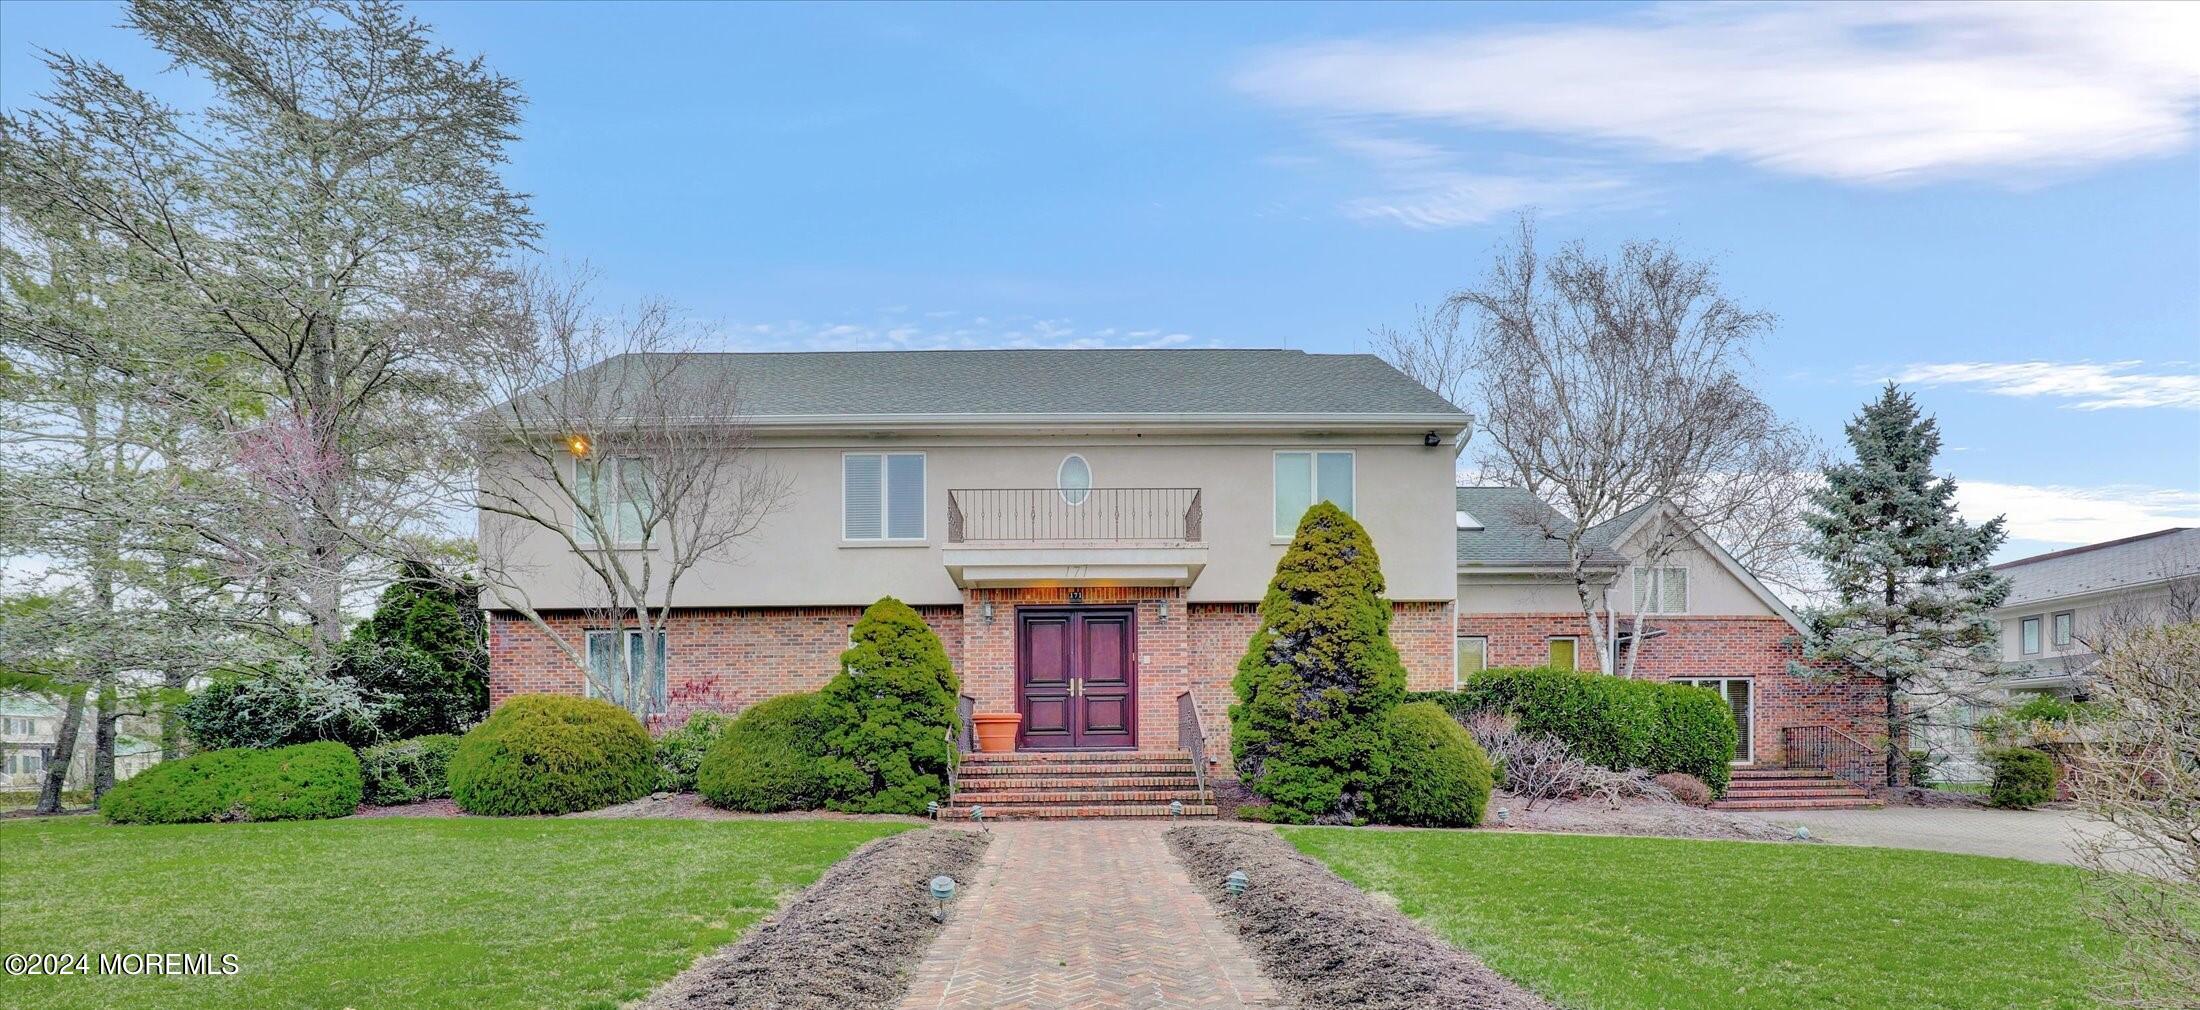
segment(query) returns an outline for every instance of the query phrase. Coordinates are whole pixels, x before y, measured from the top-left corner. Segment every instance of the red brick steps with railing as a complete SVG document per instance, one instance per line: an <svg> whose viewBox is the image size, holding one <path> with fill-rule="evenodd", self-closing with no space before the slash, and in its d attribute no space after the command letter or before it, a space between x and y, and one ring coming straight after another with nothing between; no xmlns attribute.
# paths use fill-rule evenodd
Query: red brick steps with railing
<svg viewBox="0 0 2200 1010"><path fill-rule="evenodd" d="M1735 770L1726 795L1713 804L1713 809L1739 811L1764 811L1830 809L1877 809L1882 803L1850 783L1822 770L1779 768L1747 768Z"/></svg>
<svg viewBox="0 0 2200 1010"><path fill-rule="evenodd" d="M1185 817L1212 817L1217 813L1210 797L1203 803L1191 758L1186 753L1080 752L1020 752L1005 754L976 753L963 755L955 794L942 809L942 818L968 820L972 807L982 805L987 820L1169 817L1171 801L1181 801Z"/></svg>

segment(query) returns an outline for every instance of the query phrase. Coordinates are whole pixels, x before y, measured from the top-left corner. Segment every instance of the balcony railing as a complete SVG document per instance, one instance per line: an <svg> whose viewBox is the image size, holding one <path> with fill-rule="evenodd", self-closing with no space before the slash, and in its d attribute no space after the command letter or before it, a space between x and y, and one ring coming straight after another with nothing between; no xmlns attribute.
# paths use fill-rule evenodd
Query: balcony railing
<svg viewBox="0 0 2200 1010"><path fill-rule="evenodd" d="M1040 489L951 489L948 494L948 543L1009 542L1144 541L1170 543L1195 543L1203 540L1201 490L1196 488L1097 488L1081 491L1048 488Z"/></svg>

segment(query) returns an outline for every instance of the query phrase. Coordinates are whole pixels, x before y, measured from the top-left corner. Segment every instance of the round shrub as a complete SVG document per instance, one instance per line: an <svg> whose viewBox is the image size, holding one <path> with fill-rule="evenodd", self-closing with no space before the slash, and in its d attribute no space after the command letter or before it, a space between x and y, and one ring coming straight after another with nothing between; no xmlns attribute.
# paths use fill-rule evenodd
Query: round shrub
<svg viewBox="0 0 2200 1010"><path fill-rule="evenodd" d="M1738 747L1738 729L1731 707L1713 690L1687 685L1643 682L1625 682L1648 688L1656 707L1656 723L1643 767L1657 773L1676 773L1694 777L1716 794L1724 792L1731 775L1731 763Z"/></svg>
<svg viewBox="0 0 2200 1010"><path fill-rule="evenodd" d="M822 704L817 693L801 693L775 697L745 710L719 737L700 762L697 785L707 802L726 809L756 812L817 809L824 801L825 785L818 752L824 724Z"/></svg>
<svg viewBox="0 0 2200 1010"><path fill-rule="evenodd" d="M2033 748L2004 748L1991 751L1986 755L1992 769L1992 779L1988 798L1992 806L2011 809L2026 809L2055 800L2057 770L2049 753Z"/></svg>
<svg viewBox="0 0 2200 1010"><path fill-rule="evenodd" d="M659 778L651 738L631 713L604 700L540 694L514 696L462 738L447 768L453 800L470 813L504 816L565 813L599 808L635 800L653 790Z"/></svg>
<svg viewBox="0 0 2200 1010"><path fill-rule="evenodd" d="M733 717L721 712L700 711L692 714L679 728L666 733L655 742L656 759L660 773L659 789L677 792L689 792L697 790L699 767L704 757L733 721Z"/></svg>
<svg viewBox="0 0 2200 1010"><path fill-rule="evenodd" d="M110 822L138 824L321 819L346 816L355 811L363 789L360 761L350 748L330 741L265 750L242 748L206 752L158 765L118 784L100 799L100 812Z"/></svg>
<svg viewBox="0 0 2200 1010"><path fill-rule="evenodd" d="M461 738L448 734L431 734L366 748L360 752L365 802L376 805L396 805L450 796L447 767Z"/></svg>
<svg viewBox="0 0 2200 1010"><path fill-rule="evenodd" d="M1424 701L1400 705L1387 716L1386 729L1390 753L1389 774L1377 792L1376 818L1383 823L1427 827L1473 827L1480 823L1493 787L1493 770L1490 760L1473 738L1441 707Z"/></svg>
<svg viewBox="0 0 2200 1010"><path fill-rule="evenodd" d="M1709 806L1715 798L1713 791L1707 784L1694 776L1676 772L1670 772L1654 776L1654 782L1671 793L1676 801L1691 806Z"/></svg>
<svg viewBox="0 0 2200 1010"><path fill-rule="evenodd" d="M927 802L947 800L947 781L959 757L948 733L957 722L958 680L941 642L912 607L887 596L868 607L852 629L852 647L839 655L841 671L819 692L824 721L822 769L828 783L827 807L837 810L870 813L923 814Z"/></svg>

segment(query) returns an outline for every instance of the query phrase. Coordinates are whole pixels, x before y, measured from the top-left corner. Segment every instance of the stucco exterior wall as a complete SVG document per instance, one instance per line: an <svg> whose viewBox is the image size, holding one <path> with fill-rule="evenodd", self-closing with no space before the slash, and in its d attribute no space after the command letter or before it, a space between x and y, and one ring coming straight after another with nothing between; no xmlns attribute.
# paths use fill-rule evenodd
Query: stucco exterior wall
<svg viewBox="0 0 2200 1010"><path fill-rule="evenodd" d="M1272 535L1272 455L1279 450L1314 448L1355 452L1355 516L1367 527L1382 558L1392 599L1446 602L1454 598L1451 505L1453 447L1424 447L1420 434L1331 436L1319 434L1151 436L906 437L883 433L875 437L760 440L747 457L788 480L786 503L723 558L704 562L682 577L674 604L694 607L845 606L893 595L915 605L958 605L962 596L943 566L948 491L957 488L1052 488L1063 457L1073 452L1088 460L1096 488L1188 487L1201 489L1208 562L1186 597L1196 603L1258 600L1288 541ZM849 543L841 539L841 455L849 451L920 451L926 453L926 539L914 544ZM513 569L527 573L528 590L538 608L579 608L593 604L584 571L570 550L551 533L487 514L481 520L483 545L509 551Z"/></svg>

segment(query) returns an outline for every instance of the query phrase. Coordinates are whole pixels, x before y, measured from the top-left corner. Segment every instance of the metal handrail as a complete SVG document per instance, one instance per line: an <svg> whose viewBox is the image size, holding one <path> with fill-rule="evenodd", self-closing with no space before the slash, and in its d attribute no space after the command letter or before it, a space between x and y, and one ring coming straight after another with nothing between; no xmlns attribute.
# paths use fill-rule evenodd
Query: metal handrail
<svg viewBox="0 0 2200 1010"><path fill-rule="evenodd" d="M1189 753L1195 772L1195 782L1199 801L1203 806L1208 800L1203 728L1191 693L1188 689L1177 696L1180 747Z"/></svg>
<svg viewBox="0 0 2200 1010"><path fill-rule="evenodd" d="M1056 488L996 488L948 490L948 542L1135 541L1195 543L1203 537L1203 494L1200 488L1095 488L1080 490Z"/></svg>
<svg viewBox="0 0 2200 1010"><path fill-rule="evenodd" d="M1866 789L1875 787L1872 770L1883 766L1885 754L1837 727L1825 723L1782 727L1781 732L1782 759L1785 766L1791 768L1819 768Z"/></svg>
<svg viewBox="0 0 2200 1010"><path fill-rule="evenodd" d="M975 699L967 695L959 695L957 702L957 723L948 730L948 738L956 746L958 759L951 765L948 777L948 796L951 800L959 789L959 778L962 762L959 756L974 752L974 721Z"/></svg>

